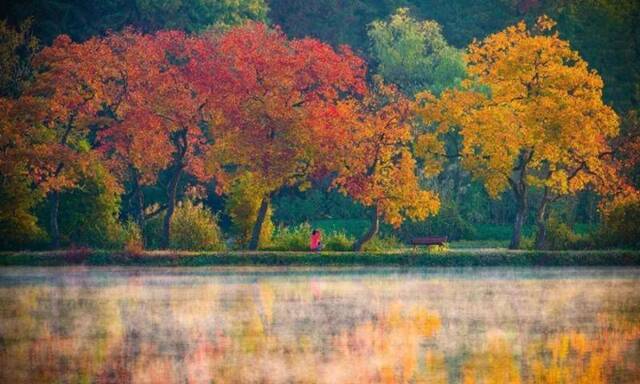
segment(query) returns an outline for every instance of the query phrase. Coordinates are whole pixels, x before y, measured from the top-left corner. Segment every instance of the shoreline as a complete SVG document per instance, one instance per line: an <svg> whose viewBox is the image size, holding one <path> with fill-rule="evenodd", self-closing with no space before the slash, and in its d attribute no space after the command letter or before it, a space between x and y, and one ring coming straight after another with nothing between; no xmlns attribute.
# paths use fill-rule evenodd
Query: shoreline
<svg viewBox="0 0 640 384"><path fill-rule="evenodd" d="M425 250L400 250L392 252L328 252L314 253L310 252L242 251L209 252L163 251L145 251L138 254L132 254L121 251L76 249L56 251L32 251L0 252L0 266L54 266L77 265L100 266L118 265L175 267L182 266L353 266L418 266L422 267L511 266L533 267L538 266L640 266L640 250L606 250L560 251L515 250L501 249L455 249L446 251L432 252Z"/></svg>

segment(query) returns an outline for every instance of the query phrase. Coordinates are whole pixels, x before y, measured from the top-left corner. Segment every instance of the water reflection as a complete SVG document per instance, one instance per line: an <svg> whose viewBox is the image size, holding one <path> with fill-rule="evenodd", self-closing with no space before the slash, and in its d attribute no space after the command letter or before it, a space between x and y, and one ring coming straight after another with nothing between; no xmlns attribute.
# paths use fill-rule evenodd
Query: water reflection
<svg viewBox="0 0 640 384"><path fill-rule="evenodd" d="M0 383L13 383L355 383L630 383L640 381L640 270L566 270L572 278L562 274L540 278L533 270L461 271L442 275L412 271L326 273L322 271L299 273L271 273L219 270L41 269L0 269Z"/></svg>

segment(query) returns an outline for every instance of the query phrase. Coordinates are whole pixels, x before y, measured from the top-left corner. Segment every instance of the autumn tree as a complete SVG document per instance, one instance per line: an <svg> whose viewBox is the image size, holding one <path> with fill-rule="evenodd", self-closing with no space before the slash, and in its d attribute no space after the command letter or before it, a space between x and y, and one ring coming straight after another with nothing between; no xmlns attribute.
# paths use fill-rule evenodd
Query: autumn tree
<svg viewBox="0 0 640 384"><path fill-rule="evenodd" d="M108 103L102 114L111 118L105 122L105 128L98 133L98 150L106 156L122 180L128 180L132 186L132 194L136 209L134 216L139 225L143 225L145 217L142 187L156 182L160 173L165 173L169 180L166 187L166 204L160 208L165 210L163 225L162 247L168 247L170 238L172 217L175 210L182 178L188 174L201 181L207 181L211 176L205 169L203 159L209 140L204 109L204 101L192 86L188 69L192 59L193 47L200 40L177 31L163 31L149 36L129 31L110 35L100 41L113 58L111 65L98 74L103 80L100 86Z"/></svg>
<svg viewBox="0 0 640 384"><path fill-rule="evenodd" d="M44 115L38 113L39 119L32 123L44 125L50 132L46 149L34 154L36 163L32 171L38 175L38 186L48 197L50 208L49 226L52 245L55 249L60 246L60 234L58 222L60 198L61 191L74 187L83 174L90 172L95 161L99 161L91 150L89 139L90 126L96 113L101 109L101 99L91 84L95 67L87 64L100 55L100 44L95 38L83 44L73 44L67 36L60 36L51 47L44 48L33 60L36 73L33 83L24 92L24 97L39 100L44 104Z"/></svg>
<svg viewBox="0 0 640 384"><path fill-rule="evenodd" d="M336 144L335 120L332 114L335 104L344 94L363 92L365 70L363 61L357 57L346 47L337 52L327 45L313 39L289 40L279 29L272 29L263 24L249 23L242 27L232 29L215 41L215 52L200 59L199 74L194 76L201 90L208 93L208 103L216 133L210 152L212 165L222 164L227 175L250 173L263 192L259 209L249 245L250 249L257 249L262 227L273 195L285 186L303 186L312 175L321 173L327 167L324 163L331 160L332 150Z"/></svg>
<svg viewBox="0 0 640 384"><path fill-rule="evenodd" d="M459 126L463 142L460 154L463 158L463 164L477 179L482 181L491 196L496 197L506 189L511 188L518 205L510 248L520 247L522 225L525 223L530 189L540 188L542 196L537 203L536 223L538 228L536 246L543 247L545 240L545 224L550 203L581 190L589 185L606 183L616 176L607 165L606 157L612 152L607 141L618 134L618 118L614 111L602 102L602 80L570 46L553 31L554 21L542 16L533 29L528 29L523 21L468 47L468 70L474 81L466 81L465 89L445 91L438 100L432 99L421 111L426 120L439 123L439 132L444 132L452 126ZM422 139L426 147L434 141L427 136Z"/></svg>
<svg viewBox="0 0 640 384"><path fill-rule="evenodd" d="M37 157L49 150L50 132L46 127L39 123L40 118L46 114L46 110L39 101L32 98L25 97L20 99L0 98L0 239L0 247L4 249L18 247L29 241L42 237L43 233L33 212L33 208L43 197L41 191L31 187L35 183L40 182L39 173L34 172L37 168Z"/></svg>
<svg viewBox="0 0 640 384"><path fill-rule="evenodd" d="M13 28L5 21L0 21L0 240L0 248L14 248L40 237L43 233L32 210L43 195L31 187L34 181L31 173L33 157L47 140L47 129L41 125L35 124L45 111L44 106L37 100L27 97L21 98L24 87L27 86L32 74L31 61L38 47L38 41L31 34L29 19L17 28Z"/></svg>
<svg viewBox="0 0 640 384"><path fill-rule="evenodd" d="M412 113L412 103L398 92L394 86L384 85L378 78L372 90L362 101L351 100L343 103L340 107L340 113L349 117L346 145L335 152L342 160L334 184L343 192L370 209L371 225L369 229L354 245L354 250L358 251L378 233L380 218L395 227L399 227L406 217L415 220L421 220L437 212L439 208L439 200L435 193L421 188L417 174L416 162L412 154L413 130L411 125Z"/></svg>

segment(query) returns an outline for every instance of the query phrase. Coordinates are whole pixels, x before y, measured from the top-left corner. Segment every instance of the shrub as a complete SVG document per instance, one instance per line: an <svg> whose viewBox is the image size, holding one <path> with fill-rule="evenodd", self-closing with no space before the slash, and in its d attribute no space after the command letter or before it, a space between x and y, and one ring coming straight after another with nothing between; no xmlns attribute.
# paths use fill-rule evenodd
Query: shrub
<svg viewBox="0 0 640 384"><path fill-rule="evenodd" d="M398 238L392 235L388 236L382 236L376 235L369 241L364 245L363 250L365 252L381 252L400 249L403 248L403 245Z"/></svg>
<svg viewBox="0 0 640 384"><path fill-rule="evenodd" d="M62 243L77 247L117 248L122 230L118 217L120 209L120 190L114 177L101 164L92 164L80 180L76 188L60 193L59 218L59 227ZM44 223L49 223L49 212L50 208L48 202L43 202L43 208L40 213L40 220Z"/></svg>
<svg viewBox="0 0 640 384"><path fill-rule="evenodd" d="M312 229L309 223L304 223L297 226L291 227L286 227L282 226L277 228L274 233L270 244L262 248L277 251L293 251L295 250L300 251L309 250L309 240Z"/></svg>
<svg viewBox="0 0 640 384"><path fill-rule="evenodd" d="M170 248L174 249L215 251L224 249L222 235L218 225L216 216L201 204L193 204L189 199L178 204L173 216L170 237Z"/></svg>
<svg viewBox="0 0 640 384"><path fill-rule="evenodd" d="M32 209L42 197L30 188L29 181L27 177L11 175L0 175L0 249L18 249L30 246L37 245L46 241L46 233L38 224L37 217L33 215Z"/></svg>
<svg viewBox="0 0 640 384"><path fill-rule="evenodd" d="M608 246L631 247L640 248L640 200L635 200L617 204L617 205L605 213L602 225L597 236L599 245Z"/></svg>
<svg viewBox="0 0 640 384"><path fill-rule="evenodd" d="M254 181L253 177L250 173L246 173L235 180L226 199L225 209L232 222L232 230L236 237L236 244L244 248L250 241L261 203L262 197L265 193ZM259 244L266 246L271 239L274 228L271 218L273 209L269 208L262 226L260 235Z"/></svg>
<svg viewBox="0 0 640 384"><path fill-rule="evenodd" d="M128 220L122 227L122 236L121 243L126 253L133 254L139 254L143 251L144 247L142 232L139 226L132 220Z"/></svg>
<svg viewBox="0 0 640 384"><path fill-rule="evenodd" d="M278 227L273 236L271 243L262 249L276 251L309 251L310 236L313 229L309 223L304 223L297 226L289 227ZM341 231L334 231L327 233L323 232L322 237L323 250L330 251L347 251L351 250L354 242L354 238Z"/></svg>
<svg viewBox="0 0 640 384"><path fill-rule="evenodd" d="M570 227L555 217L552 217L547 220L546 227L546 244L549 249L556 250L575 249L583 237L576 235Z"/></svg>
<svg viewBox="0 0 640 384"><path fill-rule="evenodd" d="M350 236L343 232L330 232L327 236L326 240L322 239L325 244L325 250L330 251L349 251L353 248L354 238Z"/></svg>

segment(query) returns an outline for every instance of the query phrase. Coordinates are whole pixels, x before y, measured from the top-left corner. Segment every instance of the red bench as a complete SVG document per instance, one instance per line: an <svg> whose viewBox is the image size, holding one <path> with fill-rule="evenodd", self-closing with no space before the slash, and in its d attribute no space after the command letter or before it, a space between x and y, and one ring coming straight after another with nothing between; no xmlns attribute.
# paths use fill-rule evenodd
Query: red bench
<svg viewBox="0 0 640 384"><path fill-rule="evenodd" d="M420 237L414 238L411 240L411 244L415 247L419 245L427 245L425 246L434 245L442 245L447 242L448 238L445 236L442 236L438 237Z"/></svg>

